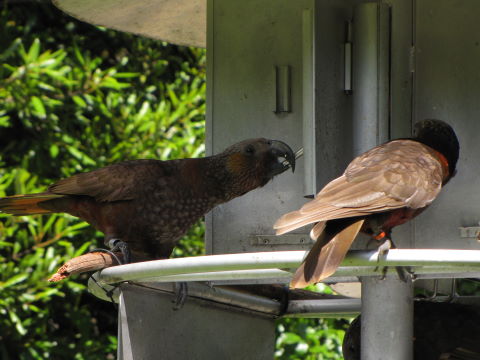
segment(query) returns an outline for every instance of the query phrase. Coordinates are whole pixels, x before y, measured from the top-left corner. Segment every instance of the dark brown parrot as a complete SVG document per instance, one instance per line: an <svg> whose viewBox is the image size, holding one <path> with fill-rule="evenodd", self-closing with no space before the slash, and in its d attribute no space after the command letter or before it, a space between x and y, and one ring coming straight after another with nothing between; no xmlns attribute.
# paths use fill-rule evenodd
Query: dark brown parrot
<svg viewBox="0 0 480 360"><path fill-rule="evenodd" d="M480 315L474 307L455 303L441 303L426 301L414 301L414 336L413 343L415 360L480 360ZM345 335L343 343L343 355L345 360L361 360L361 319L359 315L351 324Z"/></svg>
<svg viewBox="0 0 480 360"><path fill-rule="evenodd" d="M169 257L179 238L200 218L214 207L266 184L275 176L295 166L295 157L290 147L282 141L260 138L242 141L229 147L220 154L203 158L171 160L167 161L153 160L136 160L123 162L63 179L50 186L46 192L41 193L0 198L0 212L18 215L43 214L65 212L84 220L105 234L105 243L116 250L120 249L127 258L132 254L135 261Z"/></svg>
<svg viewBox="0 0 480 360"><path fill-rule="evenodd" d="M273 225L279 235L312 223L316 223L310 234L316 242L308 254L304 262L297 270L290 285L295 288L318 282L334 273L343 259L359 231L369 234L375 239L383 242L380 250L385 253L391 245L390 233L393 227L404 223L421 213L437 196L442 188L455 173L455 169L459 154L459 143L454 131L448 123L438 120L422 120L415 125L415 137L411 139L400 139L387 142L370 150L354 159L348 166L343 175L327 184L317 195L314 200L307 203L299 210L284 215Z"/></svg>

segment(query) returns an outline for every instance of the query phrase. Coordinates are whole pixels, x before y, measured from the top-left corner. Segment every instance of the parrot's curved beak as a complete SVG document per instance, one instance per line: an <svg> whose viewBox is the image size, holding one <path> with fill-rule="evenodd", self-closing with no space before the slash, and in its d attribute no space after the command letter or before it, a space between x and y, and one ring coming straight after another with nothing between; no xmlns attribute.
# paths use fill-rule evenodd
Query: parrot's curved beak
<svg viewBox="0 0 480 360"><path fill-rule="evenodd" d="M273 176L277 175L291 168L294 173L296 160L295 155L292 149L285 143L281 141L277 140L270 140L270 152L277 158L278 162L273 164L272 163L271 173L269 173Z"/></svg>

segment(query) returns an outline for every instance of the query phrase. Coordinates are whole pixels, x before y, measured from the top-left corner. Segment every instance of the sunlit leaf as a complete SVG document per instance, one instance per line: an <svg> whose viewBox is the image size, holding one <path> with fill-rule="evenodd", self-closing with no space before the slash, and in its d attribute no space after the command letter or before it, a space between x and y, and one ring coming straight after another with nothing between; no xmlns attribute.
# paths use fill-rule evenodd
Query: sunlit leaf
<svg viewBox="0 0 480 360"><path fill-rule="evenodd" d="M37 37L33 42L27 54L27 59L29 62L33 62L37 60L40 50L40 41Z"/></svg>
<svg viewBox="0 0 480 360"><path fill-rule="evenodd" d="M45 118L46 116L46 111L43 103L41 99L36 96L32 96L30 102L34 110L34 114L39 117L41 118Z"/></svg>
<svg viewBox="0 0 480 360"><path fill-rule="evenodd" d="M23 281L27 278L28 275L26 274L19 274L12 277L6 281L2 283L1 281L0 284L0 289L4 289L19 283Z"/></svg>
<svg viewBox="0 0 480 360"><path fill-rule="evenodd" d="M77 95L76 95L72 97L72 99L79 107L83 108L87 106L87 104L83 98Z"/></svg>
<svg viewBox="0 0 480 360"><path fill-rule="evenodd" d="M50 147L50 154L52 158L58 157L57 156L59 152L59 149L57 145L56 144L52 144Z"/></svg>

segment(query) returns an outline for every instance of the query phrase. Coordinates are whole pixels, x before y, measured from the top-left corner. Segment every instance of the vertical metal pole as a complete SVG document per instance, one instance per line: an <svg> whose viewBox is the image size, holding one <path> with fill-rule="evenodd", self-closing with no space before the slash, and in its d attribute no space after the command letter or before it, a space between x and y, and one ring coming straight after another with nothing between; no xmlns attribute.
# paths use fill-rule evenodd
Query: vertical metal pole
<svg viewBox="0 0 480 360"><path fill-rule="evenodd" d="M130 334L129 329L127 312L125 299L123 291L120 291L119 301L118 306L118 337L117 358L120 360L133 360L132 344L130 340Z"/></svg>
<svg viewBox="0 0 480 360"><path fill-rule="evenodd" d="M389 107L390 83L389 79L390 65L390 9L387 4L380 2L358 4L354 9L353 42L353 125L354 134L353 147L355 156L389 139Z"/></svg>
<svg viewBox="0 0 480 360"><path fill-rule="evenodd" d="M305 171L304 182L304 193L308 195L317 194L316 177L316 136L315 101L315 51L314 18L313 9L303 9L302 22L303 25L302 34L303 53L302 74L303 91L302 99L303 135L304 157L304 167Z"/></svg>
<svg viewBox="0 0 480 360"><path fill-rule="evenodd" d="M205 152L207 156L214 154L214 139L213 132L214 110L214 46L214 0L207 0L207 49L208 47L206 77L207 75L206 88L206 113L205 136ZM213 211L205 215L205 234L204 238L206 253L211 254L215 253L213 237L214 221Z"/></svg>
<svg viewBox="0 0 480 360"><path fill-rule="evenodd" d="M362 279L361 360L413 360L413 285L410 279L406 282L401 281L396 274L389 276L383 280L378 277L367 277Z"/></svg>
<svg viewBox="0 0 480 360"><path fill-rule="evenodd" d="M117 315L118 320L117 331L118 329L117 336L117 359L119 360L123 360L123 350L122 329L122 318L121 313L120 302L124 303L123 302L123 298L122 300L120 295L119 299L118 310L118 317Z"/></svg>
<svg viewBox="0 0 480 360"><path fill-rule="evenodd" d="M353 125L354 133L353 146L354 152L358 154L389 139L390 83L390 7L384 2L373 2L358 4L354 9L353 46ZM372 277L362 278L362 317L361 360L411 360L413 356L412 344L413 336L413 287L410 279L406 284L393 275L383 280Z"/></svg>

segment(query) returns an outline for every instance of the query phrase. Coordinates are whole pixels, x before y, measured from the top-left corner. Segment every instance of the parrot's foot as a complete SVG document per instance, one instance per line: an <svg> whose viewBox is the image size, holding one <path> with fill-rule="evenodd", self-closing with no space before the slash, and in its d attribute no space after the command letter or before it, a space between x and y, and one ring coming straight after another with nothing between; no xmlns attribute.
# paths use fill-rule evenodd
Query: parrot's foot
<svg viewBox="0 0 480 360"><path fill-rule="evenodd" d="M390 238L385 238L385 240L378 248L378 254L377 263L381 258L385 259L390 249L394 248L393 243Z"/></svg>
<svg viewBox="0 0 480 360"><path fill-rule="evenodd" d="M176 282L174 285L175 299L175 300L171 301L174 303L173 310L178 310L182 308L188 295L188 287L187 282Z"/></svg>
<svg viewBox="0 0 480 360"><path fill-rule="evenodd" d="M396 248L393 242L389 237L385 237L383 243L378 247L378 251L377 264L381 259L385 259L390 249ZM396 271L401 281L406 283L408 279L413 281L416 277L414 273L410 267L399 266L395 266ZM384 280L386 276L388 270L388 266L384 266L381 270L382 274L381 279ZM374 271L378 271L379 267L378 264L374 270Z"/></svg>
<svg viewBox="0 0 480 360"><path fill-rule="evenodd" d="M108 246L109 246L112 252L119 251L122 253L123 257L123 263L121 264L126 264L130 263L131 259L131 253L127 243L118 239L110 239L108 242Z"/></svg>
<svg viewBox="0 0 480 360"><path fill-rule="evenodd" d="M393 246L392 240L387 237L384 237L384 241L383 242L378 248L377 265L374 270L375 271L379 271L379 267L378 263L379 263L381 259L385 259L389 251ZM381 274L382 272L381 279L384 280L385 278L389 267L385 266L381 268Z"/></svg>

